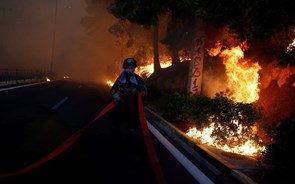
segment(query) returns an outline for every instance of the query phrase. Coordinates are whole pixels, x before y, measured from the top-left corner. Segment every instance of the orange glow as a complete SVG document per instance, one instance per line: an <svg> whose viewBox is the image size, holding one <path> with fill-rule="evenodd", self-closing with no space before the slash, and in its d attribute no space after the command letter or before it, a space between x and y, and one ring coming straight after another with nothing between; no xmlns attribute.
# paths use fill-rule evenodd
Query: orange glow
<svg viewBox="0 0 295 184"><path fill-rule="evenodd" d="M229 49L222 50L222 46L220 42L217 42L213 48L207 49L208 54L212 56L217 56L221 57L225 66L226 73L227 79L227 88L229 91L233 100L236 102L247 103L251 103L257 101L259 98L259 76L258 72L261 68L257 62L250 61L244 60L244 53L240 46L233 47ZM220 144L215 138L211 136L211 135L215 128L214 126L219 126L219 124L212 122L209 127L205 128L202 130L198 130L195 128L191 128L187 131L186 135L201 142L202 143L210 145L226 151L244 155L253 156L257 156L266 148L259 145L257 141L252 138L257 131L257 127L244 127L236 120L231 120L239 127L238 131L245 130L249 130L246 138L246 142L238 144L235 136L229 137L228 142ZM228 132L230 136L239 132Z"/></svg>
<svg viewBox="0 0 295 184"><path fill-rule="evenodd" d="M223 59L223 63L225 66L227 78L227 88L230 92L234 101L238 102L247 103L251 103L257 101L259 98L259 91L260 91L258 87L259 83L259 76L258 72L261 68L258 62L248 61L244 59L244 52L240 46L233 47L229 49L222 50L222 46L220 42L217 42L213 48L207 49L208 55L215 56L219 55ZM243 43L243 47L247 44Z"/></svg>
<svg viewBox="0 0 295 184"><path fill-rule="evenodd" d="M250 138L244 144L238 145L231 145L230 142L235 142L235 140L227 141L229 142L222 144L224 145L217 144L215 138L211 136L211 135L214 130L214 123L211 123L209 127L205 128L201 131L197 130L197 128L191 128L187 131L186 135L196 140L201 142L201 143L210 145L228 152L251 156L257 156L266 148L263 146L259 146L255 141ZM243 129L240 124L239 127L239 131Z"/></svg>
<svg viewBox="0 0 295 184"><path fill-rule="evenodd" d="M138 66L135 71L138 75L143 76L150 77L150 76L154 71L154 65L152 60L148 60L147 63L149 63L149 64L142 66ZM169 58L166 58L166 60L161 60L160 63L161 68L166 68L172 65L172 63L171 58L169 61ZM112 86L114 84L114 80L109 80L106 82L108 86Z"/></svg>
<svg viewBox="0 0 295 184"><path fill-rule="evenodd" d="M244 103L250 103L254 102L259 99L259 91L260 91L258 87L259 83L259 76L258 72L261 68L257 62L252 62L244 60L244 54L241 48L239 46L228 49L221 52L220 57L222 57L224 65L225 65L228 85L227 86L229 90L232 94L233 100Z"/></svg>
<svg viewBox="0 0 295 184"><path fill-rule="evenodd" d="M210 56L216 56L220 53L222 46L220 42L217 42L213 48L207 49L207 51Z"/></svg>
<svg viewBox="0 0 295 184"><path fill-rule="evenodd" d="M110 80L108 81L107 82L108 87L109 86L113 86L114 82Z"/></svg>
<svg viewBox="0 0 295 184"><path fill-rule="evenodd" d="M295 39L292 41L293 42L289 44L287 48L287 52L289 52L295 49Z"/></svg>
<svg viewBox="0 0 295 184"><path fill-rule="evenodd" d="M142 76L143 75L149 77L150 77L150 76L154 71L154 65L152 61L151 64L150 64L143 66L139 66L137 69L137 73ZM161 61L160 64L161 68L166 68L170 66L171 66L172 63L171 60L166 60L168 61Z"/></svg>

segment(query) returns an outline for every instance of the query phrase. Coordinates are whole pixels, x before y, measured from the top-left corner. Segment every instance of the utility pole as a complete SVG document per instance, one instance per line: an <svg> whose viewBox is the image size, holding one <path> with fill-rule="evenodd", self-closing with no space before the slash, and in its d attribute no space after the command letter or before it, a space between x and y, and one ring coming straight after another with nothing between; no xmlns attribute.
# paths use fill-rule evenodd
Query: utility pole
<svg viewBox="0 0 295 184"><path fill-rule="evenodd" d="M58 4L58 0L56 0L55 3L55 8L54 19L53 28L53 32L52 47L51 58L50 71L50 75L53 75L53 63L54 59L55 43L56 32L57 16Z"/></svg>

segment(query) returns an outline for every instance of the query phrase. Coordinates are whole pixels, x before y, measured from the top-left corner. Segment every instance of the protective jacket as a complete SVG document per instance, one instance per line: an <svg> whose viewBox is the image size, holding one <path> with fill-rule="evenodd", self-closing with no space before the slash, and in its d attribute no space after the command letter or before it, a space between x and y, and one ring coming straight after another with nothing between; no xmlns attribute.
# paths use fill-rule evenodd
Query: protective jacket
<svg viewBox="0 0 295 184"><path fill-rule="evenodd" d="M116 93L118 93L120 97L122 102L132 105L136 105L137 107L137 93L140 92L144 94L145 96L147 93L147 89L143 80L140 76L133 72L129 71L126 69L125 69L116 80L110 91L112 96L113 95Z"/></svg>
<svg viewBox="0 0 295 184"><path fill-rule="evenodd" d="M118 96L114 99L117 103L110 113L110 117L113 123L113 128L119 127L122 123L124 121L126 121L128 129L129 128L134 128L140 124L139 122L138 109L138 92L143 93L145 96L147 93L147 89L144 82L142 78L131 70L125 69L124 70L116 80L110 91L110 92L113 97ZM118 98L118 100L115 99Z"/></svg>

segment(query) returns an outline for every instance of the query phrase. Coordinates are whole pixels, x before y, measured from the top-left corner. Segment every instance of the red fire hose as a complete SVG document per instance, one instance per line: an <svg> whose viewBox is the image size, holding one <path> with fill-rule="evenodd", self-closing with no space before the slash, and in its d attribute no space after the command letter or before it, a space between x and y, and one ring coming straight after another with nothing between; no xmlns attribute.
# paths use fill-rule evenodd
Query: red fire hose
<svg viewBox="0 0 295 184"><path fill-rule="evenodd" d="M115 102L113 101L112 101L89 123L83 127L67 139L64 143L59 146L54 150L44 157L38 161L30 165L15 172L5 173L0 173L0 178L9 177L18 175L23 174L41 165L55 157L64 151L74 143L89 127L89 126L110 110L115 106ZM142 97L141 94L138 94L138 100L139 116L141 124L141 127L145 143L147 150L153 169L155 175L157 180L158 184L166 184L166 181L157 157L149 132L145 115L144 108L142 101Z"/></svg>
<svg viewBox="0 0 295 184"><path fill-rule="evenodd" d="M142 97L139 93L138 95L138 103L139 113L139 117L141 124L142 131L145 142L147 149L148 155L150 159L153 169L155 175L157 180L158 184L166 184L166 181L160 165L157 155L153 146L152 139L151 139L147 124L144 108L142 101Z"/></svg>
<svg viewBox="0 0 295 184"><path fill-rule="evenodd" d="M87 130L89 126L115 106L115 104L112 100L96 117L96 118L89 123L83 127L78 131L68 138L64 143L59 146L49 154L38 161L30 165L15 172L7 173L0 173L0 178L8 177L23 174L41 165L55 157L61 153L65 150L71 145Z"/></svg>

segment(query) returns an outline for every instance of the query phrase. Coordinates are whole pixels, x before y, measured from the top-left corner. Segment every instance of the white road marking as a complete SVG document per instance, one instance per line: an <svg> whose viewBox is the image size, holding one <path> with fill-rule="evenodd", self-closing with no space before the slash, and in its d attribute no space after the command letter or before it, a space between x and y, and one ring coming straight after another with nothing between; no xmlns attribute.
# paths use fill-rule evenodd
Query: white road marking
<svg viewBox="0 0 295 184"><path fill-rule="evenodd" d="M36 85L44 83L49 83L47 82L40 82L38 83L26 84L24 85L11 87L0 89L0 91L3 91L15 89L25 87Z"/></svg>
<svg viewBox="0 0 295 184"><path fill-rule="evenodd" d="M170 152L183 166L200 184L215 184L212 181L188 159L179 151L159 132L156 128L147 121L149 130L150 130L157 139L167 148Z"/></svg>
<svg viewBox="0 0 295 184"><path fill-rule="evenodd" d="M55 105L51 108L54 110L55 110L59 108L68 98L69 97L65 97Z"/></svg>

